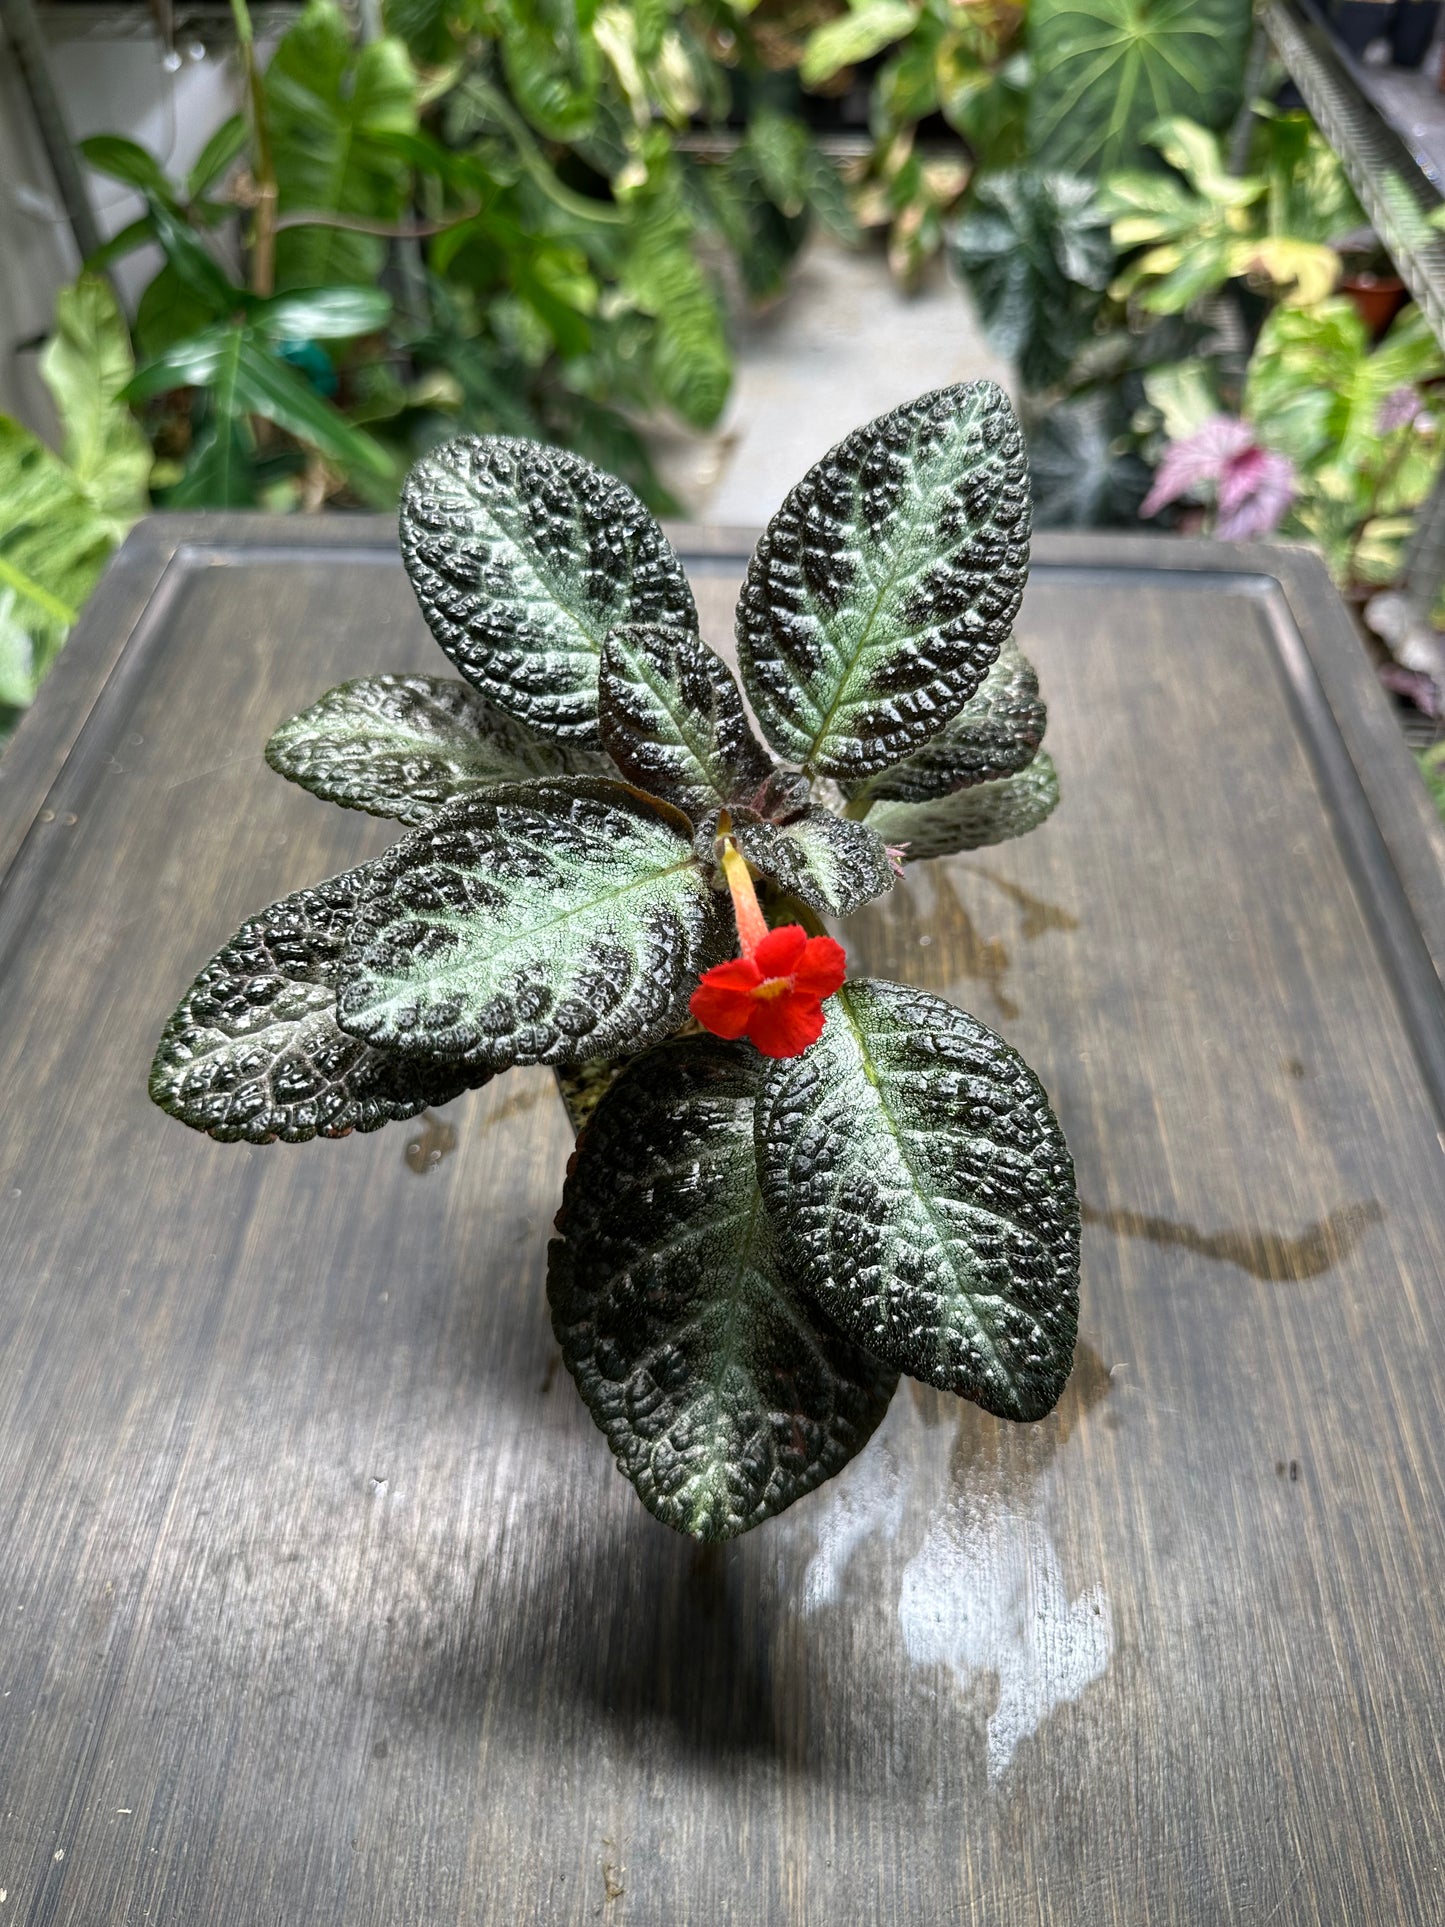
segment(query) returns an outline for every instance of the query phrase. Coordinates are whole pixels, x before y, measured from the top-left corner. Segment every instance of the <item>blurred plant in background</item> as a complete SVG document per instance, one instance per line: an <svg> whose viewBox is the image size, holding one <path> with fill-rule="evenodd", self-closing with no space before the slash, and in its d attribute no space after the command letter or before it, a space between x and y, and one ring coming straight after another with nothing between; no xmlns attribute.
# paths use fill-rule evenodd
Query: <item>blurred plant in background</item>
<svg viewBox="0 0 1445 1927"><path fill-rule="evenodd" d="M334 0L312 0L260 72L243 3L235 0L249 110L220 130L185 184L170 182L143 149L113 136L84 143L87 161L145 194L148 212L104 252L106 261L153 241L165 262L139 302L135 335L143 363L132 397L150 403L167 500L188 506L388 499L408 461L457 425L566 441L665 505L636 422L662 407L696 428L712 425L725 403L732 370L717 276L728 260L751 295L774 293L815 209L842 228L850 222L840 186L800 119L761 112L726 163L707 165L681 151L678 133L730 109L728 78L709 47L707 21L653 0L580 7L570 1L394 0L384 36L359 44ZM276 312L255 304L304 293Z"/></svg>
<svg viewBox="0 0 1445 1927"><path fill-rule="evenodd" d="M900 284L912 287L944 244L946 219L962 197L976 164L1000 165L1023 156L1029 67L1022 46L1026 6L1007 0L865 0L816 24L796 53L802 86L815 91L843 91L857 80L860 63L868 63L868 119L873 148L853 174L853 209L861 227L886 231L889 266ZM931 123L958 138L943 151L925 151L919 133Z"/></svg>
<svg viewBox="0 0 1445 1927"><path fill-rule="evenodd" d="M59 454L14 420L0 415L0 697L0 735L30 701L117 543L148 506L147 484L152 465L151 445L120 397L135 367L126 328L109 287L99 277L85 276L58 299L56 331L42 358L41 370L56 407L63 437Z"/></svg>

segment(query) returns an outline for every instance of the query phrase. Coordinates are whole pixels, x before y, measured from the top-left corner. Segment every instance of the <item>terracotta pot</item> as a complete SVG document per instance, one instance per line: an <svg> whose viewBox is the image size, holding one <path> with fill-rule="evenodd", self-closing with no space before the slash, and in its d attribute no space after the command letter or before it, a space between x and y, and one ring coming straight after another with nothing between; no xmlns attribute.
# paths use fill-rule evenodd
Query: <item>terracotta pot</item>
<svg viewBox="0 0 1445 1927"><path fill-rule="evenodd" d="M1408 292L1403 281L1396 276L1361 273L1341 276L1337 290L1350 299L1374 340L1379 339L1408 299Z"/></svg>

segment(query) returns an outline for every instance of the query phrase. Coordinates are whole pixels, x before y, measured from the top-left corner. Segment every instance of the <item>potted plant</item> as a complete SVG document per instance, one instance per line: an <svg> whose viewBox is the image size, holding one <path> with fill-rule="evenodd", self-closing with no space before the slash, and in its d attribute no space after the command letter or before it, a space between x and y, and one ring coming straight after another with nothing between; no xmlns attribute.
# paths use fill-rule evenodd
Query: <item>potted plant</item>
<svg viewBox="0 0 1445 1927"><path fill-rule="evenodd" d="M520 440L461 438L413 469L401 509L401 551L431 630L467 681L373 675L343 684L277 730L267 760L320 797L402 821L408 833L381 859L288 896L247 923L206 965L164 1030L150 1077L156 1103L214 1138L260 1144L372 1130L527 1063L554 1066L579 1135L551 1248L548 1289L554 1328L578 1389L647 1507L668 1524L708 1540L754 1527L840 1469L878 1424L901 1370L1019 1421L1051 1410L1069 1373L1076 1333L1079 1218L1069 1151L1038 1079L1004 1040L933 992L846 974L846 955L822 924L889 892L904 862L1001 840L1040 823L1058 798L1036 675L1010 638L1028 567L1029 485L1021 433L1002 390L982 382L929 394L849 435L794 488L757 545L737 609L740 668L765 749L729 669L703 644L684 571L655 521L629 491L576 456Z"/></svg>

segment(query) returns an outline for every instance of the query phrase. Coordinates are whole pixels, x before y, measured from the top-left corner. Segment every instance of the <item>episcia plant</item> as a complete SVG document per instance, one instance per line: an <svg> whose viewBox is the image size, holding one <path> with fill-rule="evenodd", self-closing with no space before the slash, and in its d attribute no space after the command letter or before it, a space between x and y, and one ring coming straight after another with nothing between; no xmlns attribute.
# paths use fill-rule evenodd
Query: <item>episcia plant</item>
<svg viewBox="0 0 1445 1927"><path fill-rule="evenodd" d="M200 973L160 1038L149 1089L161 1108L217 1139L255 1143L337 1137L415 1115L520 1064L553 1066L578 1134L548 1262L551 1317L568 1369L624 1472L659 1519L704 1540L753 1528L840 1470L879 1424L901 1371L1016 1421L1047 1414L1068 1377L1076 1335L1079 1219L1070 1153L1039 1081L1011 1046L933 992L846 973L845 952L822 925L888 893L906 861L975 848L1034 828L1058 800L1037 677L1010 637L1026 577L1030 502L1023 438L1003 391L981 382L931 393L850 434L794 487L753 553L736 613L739 659L760 742L731 671L702 641L687 577L657 524L626 488L573 455L520 440L460 438L413 468L401 504L401 551L427 622L466 682L410 674L345 682L279 729L266 750L272 767L322 798L402 821L409 832L382 858L286 897L246 924Z"/></svg>

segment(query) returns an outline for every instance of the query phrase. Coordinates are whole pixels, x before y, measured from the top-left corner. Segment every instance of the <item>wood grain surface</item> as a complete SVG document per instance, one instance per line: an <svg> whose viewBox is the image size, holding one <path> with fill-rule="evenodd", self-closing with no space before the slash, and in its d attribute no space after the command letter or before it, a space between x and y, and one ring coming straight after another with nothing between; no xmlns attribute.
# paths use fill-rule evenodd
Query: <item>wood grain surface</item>
<svg viewBox="0 0 1445 1927"><path fill-rule="evenodd" d="M150 1108L144 1078L157 1030L194 971L251 911L383 848L389 826L324 806L267 772L260 751L271 726L347 675L442 666L378 523L152 522L133 538L0 770L0 1092L0 1927L430 1927L430 1923L695 1927L961 1922L990 1927L1284 1927L1445 1922L1445 1170L1439 1117L1445 905L1437 828L1319 565L1295 554L1131 540L1042 542L1020 632L1043 677L1065 802L1027 841L926 867L846 928L855 967L934 987L1008 1034L1043 1076L1074 1148L1086 1210L1081 1354L1058 1413L1022 1429L905 1383L880 1434L840 1479L739 1543L704 1553L651 1520L619 1476L557 1360L543 1297L545 1242L570 1144L549 1075L516 1071L426 1122L303 1149L218 1147ZM745 547L684 531L708 634L723 639Z"/></svg>

